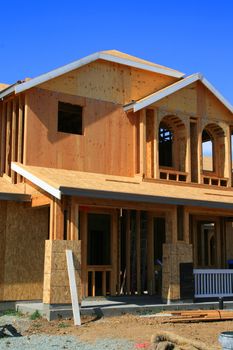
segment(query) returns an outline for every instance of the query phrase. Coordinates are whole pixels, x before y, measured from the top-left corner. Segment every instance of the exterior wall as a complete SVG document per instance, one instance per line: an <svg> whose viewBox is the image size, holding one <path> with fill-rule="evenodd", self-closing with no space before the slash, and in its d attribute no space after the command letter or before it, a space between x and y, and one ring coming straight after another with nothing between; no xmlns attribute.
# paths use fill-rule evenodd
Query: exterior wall
<svg viewBox="0 0 233 350"><path fill-rule="evenodd" d="M40 89L32 89L26 97L25 134L26 134L24 148L24 164L31 165L66 169L129 176L134 175L134 160L135 156L134 135L134 128L135 118L128 116L119 105L91 99L78 97ZM58 100L65 102L83 105L84 135L74 135L57 132L57 126Z"/></svg>
<svg viewBox="0 0 233 350"><path fill-rule="evenodd" d="M177 81L177 78L167 76L156 73L145 71L135 68L101 60L99 60L92 63L44 83L38 87L77 96L82 96L94 99L122 104L130 103L133 100L137 100L163 88Z"/></svg>
<svg viewBox="0 0 233 350"><path fill-rule="evenodd" d="M79 301L81 301L81 284L80 280L81 270L81 241L69 241L57 240L55 241L47 239L45 249L44 279L43 300L44 304L56 304L60 303L62 304L71 303L71 299L70 292L69 282L67 270L66 253L65 254L66 249L72 250L74 259L74 263L76 279Z"/></svg>
<svg viewBox="0 0 233 350"><path fill-rule="evenodd" d="M29 300L42 299L43 287L44 257L44 243L48 235L48 208L33 209L27 208L22 204L10 202L0 205L6 208L0 211L3 223L2 227L4 227L4 217L5 219L5 249L2 247L4 240L1 239L1 260L4 256L4 271L1 271L1 300ZM0 235L4 235L3 230Z"/></svg>

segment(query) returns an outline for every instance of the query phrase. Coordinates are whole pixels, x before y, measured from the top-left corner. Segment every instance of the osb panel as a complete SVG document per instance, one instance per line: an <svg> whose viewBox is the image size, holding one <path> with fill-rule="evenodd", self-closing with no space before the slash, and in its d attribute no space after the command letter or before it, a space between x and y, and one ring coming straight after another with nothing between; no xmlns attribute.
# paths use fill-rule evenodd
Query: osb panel
<svg viewBox="0 0 233 350"><path fill-rule="evenodd" d="M47 239L45 247L45 255L44 278L44 283L43 302L48 304L71 303L70 291L68 275L67 269L66 254L66 249L70 249L73 253L76 282L78 291L79 298L81 298L81 241L67 241L59 240L53 241Z"/></svg>
<svg viewBox="0 0 233 350"><path fill-rule="evenodd" d="M176 300L180 299L180 263L186 263L193 262L192 245L181 242L180 243L170 244L163 244L163 272L162 295L165 300L166 299Z"/></svg>
<svg viewBox="0 0 233 350"><path fill-rule="evenodd" d="M182 89L162 99L153 105L157 107L159 107L167 110L176 112L180 111L184 113L196 114L197 108L197 96L195 88L196 88L196 83L194 83L189 86Z"/></svg>
<svg viewBox="0 0 233 350"><path fill-rule="evenodd" d="M4 282L4 272L5 254L5 249L6 229L6 224L7 202L5 201L1 201L0 204L0 300L3 300Z"/></svg>
<svg viewBox="0 0 233 350"><path fill-rule="evenodd" d="M200 117L204 120L202 124L206 124L210 121L215 122L225 121L228 122L232 120L232 114L211 92L200 82L196 82L162 99L154 104L154 106L164 109L170 112L174 111L175 113L179 112L189 114L193 116Z"/></svg>
<svg viewBox="0 0 233 350"><path fill-rule="evenodd" d="M167 76L156 73L145 71L135 68L101 60L93 62L85 66L65 74L59 77L39 85L39 87L50 90L78 96L82 96L121 104L125 104L144 97L169 85L178 80L176 78Z"/></svg>
<svg viewBox="0 0 233 350"><path fill-rule="evenodd" d="M44 259L44 243L48 236L48 209L46 208L34 209L28 208L21 204L12 203L8 203L7 210L6 237L5 267L4 290L4 300L23 300L42 299L43 287Z"/></svg>
<svg viewBox="0 0 233 350"><path fill-rule="evenodd" d="M128 117L121 107L115 104L72 96L67 95L40 89L32 89L27 97L28 109L28 113L26 117L27 131L25 150L25 165L31 165L49 167L100 173L131 176L134 175L134 129L133 127L135 120L132 116ZM84 135L73 135L65 133L57 132L58 101L63 101L84 106L83 113Z"/></svg>

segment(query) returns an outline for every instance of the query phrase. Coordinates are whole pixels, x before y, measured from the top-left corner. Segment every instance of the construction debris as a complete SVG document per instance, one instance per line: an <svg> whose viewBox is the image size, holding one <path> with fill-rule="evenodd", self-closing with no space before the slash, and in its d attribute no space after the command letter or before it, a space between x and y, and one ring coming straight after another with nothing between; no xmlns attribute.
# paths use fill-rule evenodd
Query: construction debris
<svg viewBox="0 0 233 350"><path fill-rule="evenodd" d="M172 311L169 316L166 314L164 314L165 319L162 321L163 323L170 322L174 323L185 322L194 322L211 321L228 320L232 320L233 318L233 311L229 310L191 310L187 311ZM163 314L164 313L159 314L162 316Z"/></svg>

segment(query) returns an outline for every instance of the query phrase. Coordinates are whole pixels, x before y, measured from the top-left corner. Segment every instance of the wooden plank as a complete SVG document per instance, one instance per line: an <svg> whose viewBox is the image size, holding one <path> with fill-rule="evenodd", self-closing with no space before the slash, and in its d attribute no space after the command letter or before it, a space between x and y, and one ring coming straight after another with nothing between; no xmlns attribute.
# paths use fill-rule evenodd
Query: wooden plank
<svg viewBox="0 0 233 350"><path fill-rule="evenodd" d="M93 269L92 274L92 296L95 297L95 289L96 291L95 284L95 272Z"/></svg>
<svg viewBox="0 0 233 350"><path fill-rule="evenodd" d="M3 174L5 170L5 158L6 140L6 103L3 102L2 106L1 117L1 174Z"/></svg>
<svg viewBox="0 0 233 350"><path fill-rule="evenodd" d="M20 163L24 162L23 161L23 121L24 105L23 96L21 95L19 95L19 102L18 121L18 137L17 156L17 161ZM22 178L20 174L17 174L17 182L21 182Z"/></svg>
<svg viewBox="0 0 233 350"><path fill-rule="evenodd" d="M11 140L11 161L13 161L13 162L17 160L16 152L17 150L17 114L17 102L16 98L13 99L12 114L12 121ZM12 182L15 183L16 181L16 174L11 168L11 174Z"/></svg>
<svg viewBox="0 0 233 350"><path fill-rule="evenodd" d="M71 250L66 250L66 254L67 264L68 273L70 289L72 303L72 307L74 320L74 325L81 325L80 311L79 306L78 295L76 281L75 276L75 272L73 258L73 254Z"/></svg>
<svg viewBox="0 0 233 350"><path fill-rule="evenodd" d="M54 214L55 216L54 209L54 199L51 199L50 202L50 215L49 230L50 234L49 232L49 238L50 240L54 240L54 235L55 237L54 230Z"/></svg>
<svg viewBox="0 0 233 350"><path fill-rule="evenodd" d="M117 283L118 264L117 263L118 239L118 214L116 210L115 210L112 215L112 234L111 247L112 263L111 282L111 294L112 296L116 295Z"/></svg>
<svg viewBox="0 0 233 350"><path fill-rule="evenodd" d="M10 151L11 147L11 118L12 106L11 108L12 102L10 101L8 102L7 103L7 111L6 130L6 145L5 164L5 172L9 177L10 175L10 171L11 153Z"/></svg>
<svg viewBox="0 0 233 350"><path fill-rule="evenodd" d="M80 224L82 248L81 261L82 282L83 288L83 296L86 297L88 296L88 280L87 261L87 238L88 230L87 213L83 211L81 211L80 214Z"/></svg>
<svg viewBox="0 0 233 350"><path fill-rule="evenodd" d="M148 213L148 219L147 238L147 281L148 291L149 295L153 295L155 292L155 286L154 279L155 281L154 274L154 232L153 217L151 213Z"/></svg>
<svg viewBox="0 0 233 350"><path fill-rule="evenodd" d="M139 139L140 149L140 173L141 175L145 175L146 171L146 110L141 110L140 113L140 118L139 133L140 141Z"/></svg>
<svg viewBox="0 0 233 350"><path fill-rule="evenodd" d="M102 295L105 296L106 296L106 271L103 271L102 274Z"/></svg>
<svg viewBox="0 0 233 350"><path fill-rule="evenodd" d="M141 247L140 242L141 244L140 236L141 232L140 227L141 222L140 220L140 216L141 212L137 210L136 215L136 246L137 268L137 292L139 296L141 293Z"/></svg>
<svg viewBox="0 0 233 350"><path fill-rule="evenodd" d="M70 224L71 235L70 239L72 240L76 240L79 239L79 206L75 199L73 197L71 200L71 226Z"/></svg>
<svg viewBox="0 0 233 350"><path fill-rule="evenodd" d="M54 213L55 211L54 220L54 239L57 240L57 239L62 240L64 239L64 218L63 205L62 201L59 200L55 198L54 203Z"/></svg>
<svg viewBox="0 0 233 350"><path fill-rule="evenodd" d="M153 154L154 156L154 172L153 176L155 179L159 179L159 137L158 133L159 129L158 116L158 109L154 109L154 146L153 144L154 150Z"/></svg>
<svg viewBox="0 0 233 350"><path fill-rule="evenodd" d="M130 221L130 210L127 210L126 215L126 290L128 295L130 294L131 290L130 276L131 272L130 260L131 254L131 240Z"/></svg>
<svg viewBox="0 0 233 350"><path fill-rule="evenodd" d="M32 198L31 203L31 207L35 208L36 207L40 207L49 206L51 202L51 199L49 197L42 194L40 195L33 195Z"/></svg>

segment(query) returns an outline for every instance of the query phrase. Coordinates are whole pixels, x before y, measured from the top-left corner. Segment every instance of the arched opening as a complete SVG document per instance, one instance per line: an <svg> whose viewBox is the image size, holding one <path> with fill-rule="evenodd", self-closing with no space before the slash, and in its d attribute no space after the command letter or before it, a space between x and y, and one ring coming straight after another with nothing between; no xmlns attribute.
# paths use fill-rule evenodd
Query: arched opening
<svg viewBox="0 0 233 350"><path fill-rule="evenodd" d="M225 134L223 129L217 124L212 123L207 125L204 129L202 133L202 168L204 172L212 172L214 176L220 177L224 177L225 165Z"/></svg>
<svg viewBox="0 0 233 350"><path fill-rule="evenodd" d="M172 151L173 134L171 130L165 125L167 124L160 123L159 132L159 164L160 166L171 167L173 166Z"/></svg>
<svg viewBox="0 0 233 350"><path fill-rule="evenodd" d="M213 138L210 133L206 130L204 129L202 133L202 152L203 166L203 170L206 171L214 171L214 156L213 158L214 152L214 142Z"/></svg>
<svg viewBox="0 0 233 350"><path fill-rule="evenodd" d="M187 139L185 126L183 122L176 116L170 115L172 116L165 116L161 121L159 125L159 133L158 137L159 141L159 167L168 167L181 172L185 172L186 147L186 143Z"/></svg>

